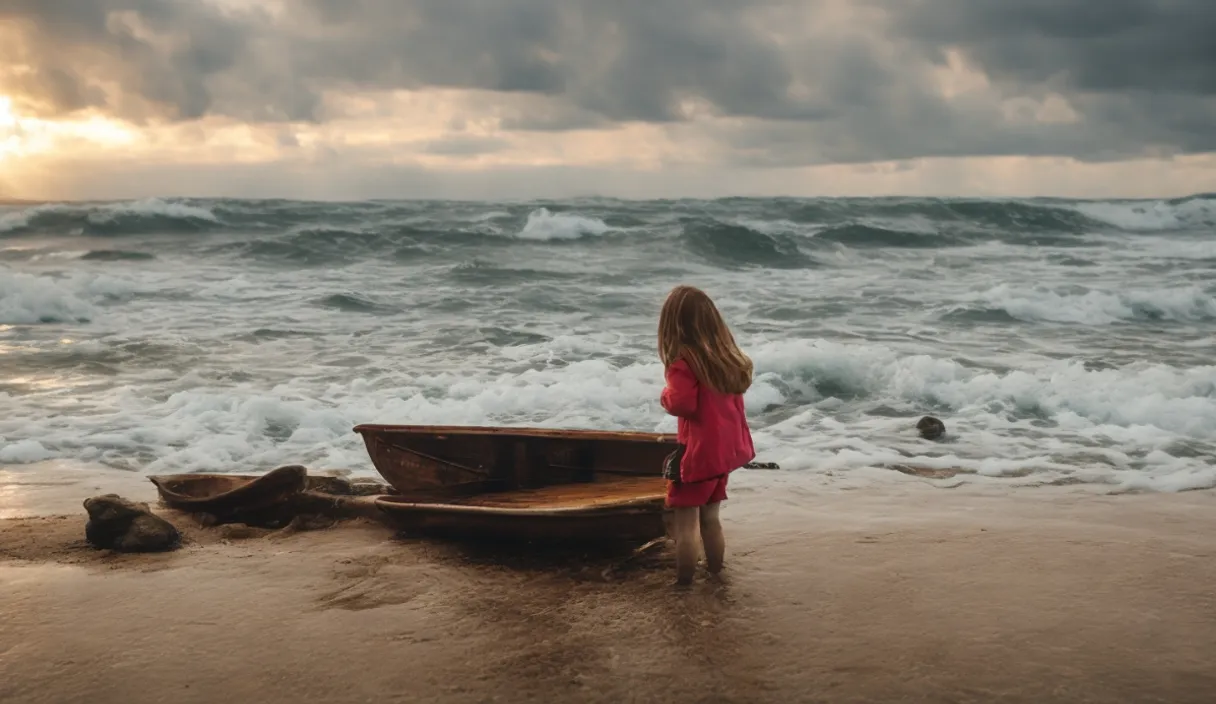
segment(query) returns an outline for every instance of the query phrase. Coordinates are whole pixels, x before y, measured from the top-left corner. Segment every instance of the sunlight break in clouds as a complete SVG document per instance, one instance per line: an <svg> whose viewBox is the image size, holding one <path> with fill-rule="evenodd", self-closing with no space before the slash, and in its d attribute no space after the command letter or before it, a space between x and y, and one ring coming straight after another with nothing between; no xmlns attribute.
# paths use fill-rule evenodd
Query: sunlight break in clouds
<svg viewBox="0 0 1216 704"><path fill-rule="evenodd" d="M6 158L19 163L24 158L34 159L41 155L76 149L93 147L106 152L129 145L136 139L136 132L121 122L94 115L86 119L59 119L49 120L22 116L14 112L12 99L6 96L0 96L0 159Z"/></svg>

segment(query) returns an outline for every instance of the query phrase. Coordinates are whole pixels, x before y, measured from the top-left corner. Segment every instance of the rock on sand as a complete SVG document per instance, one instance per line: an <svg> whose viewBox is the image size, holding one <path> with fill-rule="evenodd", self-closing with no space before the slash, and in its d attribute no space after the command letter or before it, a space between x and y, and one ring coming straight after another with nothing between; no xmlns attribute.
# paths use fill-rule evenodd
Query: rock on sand
<svg viewBox="0 0 1216 704"><path fill-rule="evenodd" d="M124 552L147 552L171 550L179 546L181 541L180 533L171 523L151 513L147 504L132 502L113 493L84 500L84 507L90 516L86 528L86 537L89 543L100 549L108 549Z"/></svg>

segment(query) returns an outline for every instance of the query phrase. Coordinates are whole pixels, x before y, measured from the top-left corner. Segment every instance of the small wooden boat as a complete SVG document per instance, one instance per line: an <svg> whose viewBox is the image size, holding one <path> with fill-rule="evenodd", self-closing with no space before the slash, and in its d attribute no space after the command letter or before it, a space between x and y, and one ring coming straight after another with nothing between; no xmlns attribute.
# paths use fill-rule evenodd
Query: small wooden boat
<svg viewBox="0 0 1216 704"><path fill-rule="evenodd" d="M401 495L376 499L377 506L411 531L506 539L599 541L606 540L648 540L662 535L665 486L660 474L663 459L677 447L674 436L651 433L509 428L361 425L354 430L362 435L375 467Z"/></svg>
<svg viewBox="0 0 1216 704"><path fill-rule="evenodd" d="M162 475L148 477L156 486L161 499L168 507L198 513L209 513L219 517L242 513L250 513L283 505L305 490L308 480L306 467L291 465L277 468L263 475L201 474Z"/></svg>

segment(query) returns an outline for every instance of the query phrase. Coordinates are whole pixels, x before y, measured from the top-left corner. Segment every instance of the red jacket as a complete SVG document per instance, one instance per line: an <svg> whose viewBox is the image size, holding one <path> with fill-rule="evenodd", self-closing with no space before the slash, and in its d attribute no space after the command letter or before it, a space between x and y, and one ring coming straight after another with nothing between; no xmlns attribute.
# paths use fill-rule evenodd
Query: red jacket
<svg viewBox="0 0 1216 704"><path fill-rule="evenodd" d="M722 394L699 382L690 368L683 360L677 360L665 371L666 385L661 395L661 404L671 414L678 417L678 441L685 445L685 453L681 461L681 481L696 482L726 474L753 460L755 453L745 414L742 394Z"/></svg>

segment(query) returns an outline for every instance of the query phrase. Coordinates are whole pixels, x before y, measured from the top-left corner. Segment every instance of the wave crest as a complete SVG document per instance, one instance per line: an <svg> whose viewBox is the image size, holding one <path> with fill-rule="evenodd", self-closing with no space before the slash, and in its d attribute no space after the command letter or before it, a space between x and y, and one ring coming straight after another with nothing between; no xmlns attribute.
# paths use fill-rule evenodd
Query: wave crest
<svg viewBox="0 0 1216 704"><path fill-rule="evenodd" d="M1216 195L1197 195L1187 198L1172 200L1142 201L1096 201L1077 204L1073 208L1090 218L1125 231L1140 232L1157 232L1216 226Z"/></svg>
<svg viewBox="0 0 1216 704"><path fill-rule="evenodd" d="M1115 292L1102 290L1062 291L1040 288L1026 290L1007 284L1002 284L976 296L971 304L951 310L946 317L1003 322L1014 320L1028 322L1047 322L1089 325L1104 325L1126 321L1161 321L1184 322L1216 321L1216 297L1195 286L1178 288Z"/></svg>
<svg viewBox="0 0 1216 704"><path fill-rule="evenodd" d="M613 229L601 220L595 218L560 212L555 213L544 207L531 211L521 231L516 235L517 239L543 241L579 239L586 236L602 235Z"/></svg>
<svg viewBox="0 0 1216 704"><path fill-rule="evenodd" d="M97 204L47 204L18 209L0 213L0 234L77 234L103 236L164 233L189 233L218 228L223 224L211 209L179 201L151 198L142 200Z"/></svg>
<svg viewBox="0 0 1216 704"><path fill-rule="evenodd" d="M707 261L726 268L734 268L754 266L783 269L811 268L817 266L817 262L801 250L795 237L774 233L765 233L744 225L724 223L716 220L708 222L685 222L683 229L683 241L690 250Z"/></svg>
<svg viewBox="0 0 1216 704"><path fill-rule="evenodd" d="M855 248L935 248L970 244L965 238L934 232L924 232L890 229L857 223L850 223L824 229L814 235L814 240L818 242L828 242Z"/></svg>

